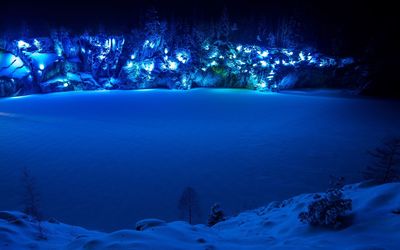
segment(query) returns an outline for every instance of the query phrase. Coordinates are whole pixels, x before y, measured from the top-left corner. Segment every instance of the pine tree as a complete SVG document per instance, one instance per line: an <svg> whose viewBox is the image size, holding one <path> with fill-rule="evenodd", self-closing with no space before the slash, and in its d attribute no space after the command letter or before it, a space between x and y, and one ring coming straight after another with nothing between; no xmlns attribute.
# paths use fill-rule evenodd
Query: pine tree
<svg viewBox="0 0 400 250"><path fill-rule="evenodd" d="M229 16L227 8L224 8L221 18L218 23L217 35L217 39L219 39L225 42L229 40L231 32L231 26L229 18Z"/></svg>
<svg viewBox="0 0 400 250"><path fill-rule="evenodd" d="M36 187L36 183L34 178L31 174L27 167L22 168L22 181L24 190L23 197L24 213L31 216L36 221L38 233L37 237L39 240L43 240L47 239L46 235L45 235L43 226L42 225L42 215L39 208L39 196Z"/></svg>
<svg viewBox="0 0 400 250"><path fill-rule="evenodd" d="M28 169L29 168L24 167L22 170L22 181L24 190L23 201L24 209L24 213L33 217L36 219L40 219L41 215L39 211L39 200L34 177L33 177Z"/></svg>
<svg viewBox="0 0 400 250"><path fill-rule="evenodd" d="M224 212L221 207L220 204L217 203L212 206L208 219L208 223L207 223L209 227L210 227L220 222L225 220L225 216Z"/></svg>
<svg viewBox="0 0 400 250"><path fill-rule="evenodd" d="M196 216L200 216L200 208L199 204L198 195L196 191L191 187L186 187L182 193L182 194L179 201L178 208L179 209L181 213L181 217L183 218L187 217L189 223L192 224L193 218Z"/></svg>
<svg viewBox="0 0 400 250"><path fill-rule="evenodd" d="M396 137L394 138L388 138L383 141L382 145L371 151L369 153L373 159L373 163L367 167L363 174L365 179L374 181L378 183L387 183L396 181L400 181L400 137Z"/></svg>
<svg viewBox="0 0 400 250"><path fill-rule="evenodd" d="M352 199L345 199L343 191L344 181L344 177L339 177L331 176L329 188L326 192L320 195L320 194L314 196L314 200L308 205L306 212L301 212L298 217L301 222L307 223L312 226L319 226L331 228L335 229L339 229L349 225L348 214L352 209Z"/></svg>

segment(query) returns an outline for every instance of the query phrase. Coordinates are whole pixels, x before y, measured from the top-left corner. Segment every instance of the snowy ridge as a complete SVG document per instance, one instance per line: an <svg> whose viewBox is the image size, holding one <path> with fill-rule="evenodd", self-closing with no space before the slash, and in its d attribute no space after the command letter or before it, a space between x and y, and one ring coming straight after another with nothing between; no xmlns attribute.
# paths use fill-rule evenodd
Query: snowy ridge
<svg viewBox="0 0 400 250"><path fill-rule="evenodd" d="M138 249L142 250L159 249L165 250L172 249L232 250L239 249L344 249L364 250L370 249L399 249L400 243L400 216L398 212L400 208L400 182L370 187L362 184L349 185L345 187L345 197L353 199L353 224L348 228L337 231L319 228L312 228L298 221L298 214L306 209L308 203L313 200L313 194L303 194L282 202L272 202L268 206L242 213L210 228L203 225L190 225L184 222L161 223L153 227L147 227L142 231L124 230L108 233L87 230L83 228L60 223L55 220L42 222L43 234L47 239L38 239L38 224L23 213L17 212L0 212L0 249Z"/></svg>

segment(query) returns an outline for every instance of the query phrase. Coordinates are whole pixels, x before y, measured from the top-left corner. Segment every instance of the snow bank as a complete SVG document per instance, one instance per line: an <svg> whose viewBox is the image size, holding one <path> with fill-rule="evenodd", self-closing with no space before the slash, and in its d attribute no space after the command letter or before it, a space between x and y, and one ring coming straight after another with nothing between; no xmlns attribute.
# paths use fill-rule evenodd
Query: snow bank
<svg viewBox="0 0 400 250"><path fill-rule="evenodd" d="M313 194L305 194L280 202L272 202L268 206L245 212L209 228L203 225L190 225L184 222L160 223L149 223L142 231L128 230L122 230L110 233L91 231L79 227L63 224L54 220L41 223L46 239L38 239L38 223L21 212L0 212L0 249L138 249L142 250L159 249L165 250L172 249L209 249L224 249L228 250L243 249L347 249L357 250L378 249L397 249L400 245L400 215L394 212L400 208L400 183L392 183L379 186L367 187L361 184L350 185L345 187L345 197L353 199L353 224L349 227L339 231L317 228L312 228L300 222L297 217L300 212L305 210L308 204L313 198Z"/></svg>

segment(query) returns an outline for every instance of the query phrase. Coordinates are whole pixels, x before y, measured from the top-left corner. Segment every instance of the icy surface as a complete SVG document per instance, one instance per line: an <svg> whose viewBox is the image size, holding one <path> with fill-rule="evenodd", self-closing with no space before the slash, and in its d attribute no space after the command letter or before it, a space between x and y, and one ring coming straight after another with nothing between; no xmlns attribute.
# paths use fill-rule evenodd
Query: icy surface
<svg viewBox="0 0 400 250"><path fill-rule="evenodd" d="M10 53L7 53L0 51L0 77L2 77L6 76L12 78L22 78L28 75L30 71L28 67L26 67L21 59Z"/></svg>
<svg viewBox="0 0 400 250"><path fill-rule="evenodd" d="M185 92L160 90L83 92L36 95L0 100L0 206L0 210L21 210L21 168L28 167L36 179L43 213L67 223L108 231L123 228L133 228L137 220L154 217L169 221L177 219L179 214L177 207L180 194L186 186L192 186L199 193L203 214L202 218L195 218L195 222L205 223L209 209L216 202L220 202L228 215L263 205L272 200L281 200L300 193L326 189L330 174L343 175L349 183L359 181L361 176L360 172L368 162L366 151L378 145L383 137L397 133L400 126L399 102L331 96L264 93L241 90L209 89L196 89Z"/></svg>
<svg viewBox="0 0 400 250"><path fill-rule="evenodd" d="M43 234L47 239L38 240L38 224L19 212L0 212L0 248L5 250L24 249L116 249L165 250L200 250L209 249L230 250L249 249L254 250L277 249L341 249L356 250L377 249L396 250L400 244L400 215L393 212L400 208L400 183L393 183L380 186L370 187L363 187L358 184L346 186L344 194L346 198L353 198L353 224L349 227L338 231L319 228L312 228L298 221L297 216L313 198L313 194L304 194L279 203L272 203L265 207L245 212L218 224L211 228L200 225L191 226L185 222L178 221L149 227L143 231L121 230L110 233L91 231L82 228L60 223L42 222Z"/></svg>

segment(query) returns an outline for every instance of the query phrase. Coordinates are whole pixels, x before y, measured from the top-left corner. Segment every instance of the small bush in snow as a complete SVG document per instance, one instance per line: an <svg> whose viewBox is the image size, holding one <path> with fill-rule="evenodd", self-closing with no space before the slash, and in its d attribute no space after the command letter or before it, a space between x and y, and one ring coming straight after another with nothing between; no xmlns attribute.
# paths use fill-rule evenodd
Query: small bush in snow
<svg viewBox="0 0 400 250"><path fill-rule="evenodd" d="M344 226L345 219L348 211L351 211L352 207L352 199L344 199L343 194L343 178L338 178L335 182L333 186L325 193L314 197L315 200L308 206L308 212L300 212L299 217L300 221L307 223L312 226L320 226L332 228L336 229L340 228Z"/></svg>
<svg viewBox="0 0 400 250"><path fill-rule="evenodd" d="M390 138L384 140L382 145L371 151L369 153L373 158L373 163L363 172L364 178L368 180L372 180L379 184L392 182L400 180L400 137Z"/></svg>
<svg viewBox="0 0 400 250"><path fill-rule="evenodd" d="M207 223L210 227L220 222L225 220L225 217L224 212L221 207L220 204L217 203L212 206L208 219L208 223Z"/></svg>

